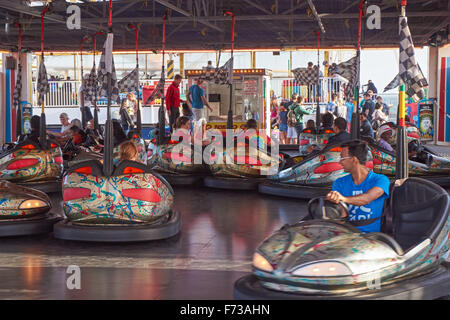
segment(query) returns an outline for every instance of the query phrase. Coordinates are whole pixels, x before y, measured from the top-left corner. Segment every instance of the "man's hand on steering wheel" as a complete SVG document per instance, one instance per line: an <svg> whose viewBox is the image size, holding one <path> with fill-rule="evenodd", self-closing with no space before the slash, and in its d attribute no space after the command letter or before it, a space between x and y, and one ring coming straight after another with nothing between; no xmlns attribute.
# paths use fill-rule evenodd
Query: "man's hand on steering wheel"
<svg viewBox="0 0 450 320"><path fill-rule="evenodd" d="M342 201L343 202L347 202L344 200L346 200L344 196L342 196L339 192L335 191L330 191L326 196L325 200L338 204Z"/></svg>

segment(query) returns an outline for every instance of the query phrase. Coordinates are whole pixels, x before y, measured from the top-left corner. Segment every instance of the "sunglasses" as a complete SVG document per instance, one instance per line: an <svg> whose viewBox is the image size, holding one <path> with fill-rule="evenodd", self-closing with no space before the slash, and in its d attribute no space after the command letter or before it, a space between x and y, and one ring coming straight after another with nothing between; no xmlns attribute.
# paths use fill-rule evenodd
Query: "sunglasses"
<svg viewBox="0 0 450 320"><path fill-rule="evenodd" d="M346 159L350 159L354 157L350 156L346 156L348 157L341 157L339 158L339 162L340 162Z"/></svg>

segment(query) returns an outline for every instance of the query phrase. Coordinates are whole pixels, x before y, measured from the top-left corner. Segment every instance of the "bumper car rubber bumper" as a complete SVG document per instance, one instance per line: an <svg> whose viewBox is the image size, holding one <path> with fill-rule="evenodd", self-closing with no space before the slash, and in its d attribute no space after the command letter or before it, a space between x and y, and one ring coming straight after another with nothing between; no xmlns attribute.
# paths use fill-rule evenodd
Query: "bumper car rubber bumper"
<svg viewBox="0 0 450 320"><path fill-rule="evenodd" d="M35 189L45 193L61 193L62 187L62 181L58 179L59 180L44 182L30 182L16 183L21 186Z"/></svg>
<svg viewBox="0 0 450 320"><path fill-rule="evenodd" d="M40 234L49 233L53 231L54 224L63 219L61 217L52 213L50 213L43 216L25 219L6 219L0 220L0 237L33 235Z"/></svg>
<svg viewBox="0 0 450 320"><path fill-rule="evenodd" d="M331 190L331 186L329 187L317 187L302 185L287 184L271 182L266 182L259 184L258 189L260 193L271 195L285 197L300 199L309 199L317 197L325 196Z"/></svg>
<svg viewBox="0 0 450 320"><path fill-rule="evenodd" d="M429 176L425 176L419 177L430 181L439 185L442 187L450 187L450 175L444 175L446 174L438 176L438 175Z"/></svg>
<svg viewBox="0 0 450 320"><path fill-rule="evenodd" d="M202 175L192 174L178 174L159 172L157 170L157 174L158 173L167 180L171 186L184 186L201 185L201 184L203 177Z"/></svg>
<svg viewBox="0 0 450 320"><path fill-rule="evenodd" d="M234 190L257 190L260 182L261 184L261 180L253 178L239 178L217 177L204 177L204 186L211 188L221 189Z"/></svg>
<svg viewBox="0 0 450 320"><path fill-rule="evenodd" d="M54 235L57 239L78 241L99 242L135 242L156 240L165 239L172 237L179 233L181 228L181 214L172 210L169 214L168 219L162 222L151 224L119 225L88 225L74 224L67 220L61 221L54 226Z"/></svg>
<svg viewBox="0 0 450 320"><path fill-rule="evenodd" d="M447 298L450 294L450 262L443 262L437 269L432 272L428 273L415 278L407 279L391 284L381 285L381 289L375 289L355 292L339 295L306 295L276 291L267 289L263 287L257 277L252 274L242 277L235 282L234 289L234 298L240 300L324 300L354 300L358 299L367 300L430 300L442 298Z"/></svg>

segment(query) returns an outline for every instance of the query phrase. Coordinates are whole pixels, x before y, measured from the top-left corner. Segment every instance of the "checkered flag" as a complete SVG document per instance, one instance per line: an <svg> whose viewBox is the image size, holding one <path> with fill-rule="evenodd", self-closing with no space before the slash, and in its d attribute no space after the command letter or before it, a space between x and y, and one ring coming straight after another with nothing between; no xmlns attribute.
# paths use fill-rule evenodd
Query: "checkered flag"
<svg viewBox="0 0 450 320"><path fill-rule="evenodd" d="M42 105L44 102L45 95L49 92L49 87L46 69L44 62L42 58L39 68L38 77L37 87L38 97L38 105Z"/></svg>
<svg viewBox="0 0 450 320"><path fill-rule="evenodd" d="M336 74L348 80L348 82L345 86L344 91L344 96L346 101L352 101L354 97L354 90L359 81L360 60L358 55L357 55L348 60L338 64L334 63L329 67L328 71L330 76Z"/></svg>
<svg viewBox="0 0 450 320"><path fill-rule="evenodd" d="M221 67L216 69L214 73L214 82L217 84L230 84L232 83L233 69L233 58L231 58Z"/></svg>
<svg viewBox="0 0 450 320"><path fill-rule="evenodd" d="M397 74L391 82L384 88L383 92L385 92L389 90L391 90L399 86L401 81L399 74Z"/></svg>
<svg viewBox="0 0 450 320"><path fill-rule="evenodd" d="M299 85L313 85L318 83L318 68L319 67L315 66L312 68L297 68L291 71L293 72L295 78L295 82Z"/></svg>
<svg viewBox="0 0 450 320"><path fill-rule="evenodd" d="M201 76L200 75L200 79L207 81L212 81L214 80L214 76L215 70L212 66L202 67L203 72Z"/></svg>
<svg viewBox="0 0 450 320"><path fill-rule="evenodd" d="M356 67L357 63L357 56L355 56L350 59L341 63L338 64L334 63L329 67L328 72L330 76L336 74L341 76L349 81L353 78L355 78L357 73Z"/></svg>
<svg viewBox="0 0 450 320"><path fill-rule="evenodd" d="M21 66L19 63L18 67L17 74L16 84L13 96L14 106L17 107L19 106L20 102L21 92L22 88L21 75Z"/></svg>
<svg viewBox="0 0 450 320"><path fill-rule="evenodd" d="M423 88L428 85L427 81L415 60L415 56L414 47L410 31L408 26L406 17L399 17L399 40L400 44L399 65L399 76L408 87L406 93L416 102L424 98L425 94Z"/></svg>
<svg viewBox="0 0 450 320"><path fill-rule="evenodd" d="M120 92L129 92L134 91L138 92L139 84L139 72L138 68L135 68L135 69L119 81L118 86Z"/></svg>
<svg viewBox="0 0 450 320"><path fill-rule="evenodd" d="M162 76L158 82L150 96L146 100L144 105L148 105L149 104L156 99L159 98L163 97L164 93L164 90L165 80Z"/></svg>
<svg viewBox="0 0 450 320"><path fill-rule="evenodd" d="M108 97L108 78L107 74L111 72L111 79L110 83L111 87L111 95L110 100L118 103L120 102L119 91L114 63L113 55L112 51L113 45L113 33L108 33L107 38L104 45L99 65L98 76L98 80L101 84L101 88L100 95L103 96Z"/></svg>
<svg viewBox="0 0 450 320"><path fill-rule="evenodd" d="M98 85L98 81L96 71L94 66L93 66L90 72L89 77L87 81L87 83L84 89L84 95L86 100L94 101L95 97L95 90L97 89Z"/></svg>

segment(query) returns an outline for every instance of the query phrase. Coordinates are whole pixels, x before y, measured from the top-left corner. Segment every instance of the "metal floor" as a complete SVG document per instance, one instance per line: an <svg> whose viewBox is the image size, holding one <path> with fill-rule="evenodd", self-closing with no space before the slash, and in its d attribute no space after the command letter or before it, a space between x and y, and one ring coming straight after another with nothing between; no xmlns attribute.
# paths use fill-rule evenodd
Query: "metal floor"
<svg viewBox="0 0 450 320"><path fill-rule="evenodd" d="M239 191L239 192L204 189L175 188L175 200L174 209L182 213L182 229L180 234L168 240L130 244L106 244L73 242L54 239L51 234L42 236L7 238L1 240L0 253L0 299L232 299L234 281L251 271L251 261L254 250L263 239L286 223L293 223L305 215L307 202L261 195L256 192ZM69 265L79 266L81 271L81 289L68 290L66 282L70 275L66 272ZM62 212L60 199L54 197L54 212Z"/></svg>

